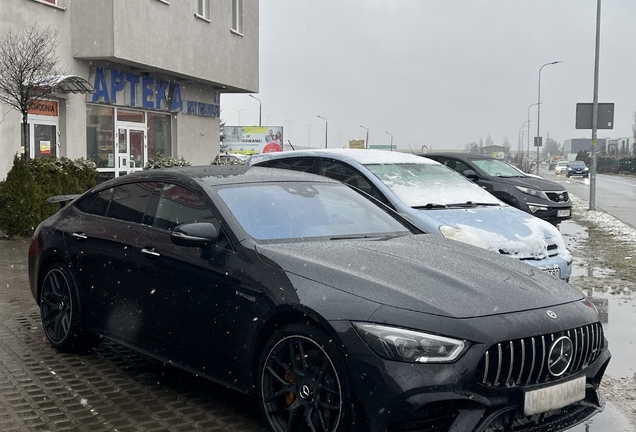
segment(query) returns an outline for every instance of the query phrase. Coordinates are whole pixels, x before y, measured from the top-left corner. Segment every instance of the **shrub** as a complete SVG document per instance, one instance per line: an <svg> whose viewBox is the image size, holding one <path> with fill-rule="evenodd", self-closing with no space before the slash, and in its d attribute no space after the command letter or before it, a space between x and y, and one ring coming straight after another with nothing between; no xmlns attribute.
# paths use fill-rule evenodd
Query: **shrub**
<svg viewBox="0 0 636 432"><path fill-rule="evenodd" d="M0 228L12 237L30 235L35 226L59 210L59 205L46 203L46 198L56 195L79 194L96 185L96 166L93 162L82 159L74 160L62 157L38 158L32 160L27 170L25 162L16 156L13 166L4 183L0 185Z"/></svg>
<svg viewBox="0 0 636 432"><path fill-rule="evenodd" d="M5 181L0 188L0 228L10 237L29 236L42 219L41 215L42 205L46 197L28 168L25 161L16 155L11 169L8 173Z"/></svg>
<svg viewBox="0 0 636 432"><path fill-rule="evenodd" d="M148 162L144 168L144 170L149 170L154 169L176 167L185 166L189 166L192 164L181 157L177 158L179 159L159 154L154 157L149 159Z"/></svg>

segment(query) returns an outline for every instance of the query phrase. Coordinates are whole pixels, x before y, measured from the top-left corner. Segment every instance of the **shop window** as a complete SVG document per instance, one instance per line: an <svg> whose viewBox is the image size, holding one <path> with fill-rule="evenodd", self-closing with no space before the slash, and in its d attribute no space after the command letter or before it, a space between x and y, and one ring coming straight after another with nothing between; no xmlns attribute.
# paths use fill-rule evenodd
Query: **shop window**
<svg viewBox="0 0 636 432"><path fill-rule="evenodd" d="M117 121L130 122L144 123L145 119L144 112L138 111L129 111L118 109L117 112Z"/></svg>
<svg viewBox="0 0 636 432"><path fill-rule="evenodd" d="M172 156L171 133L171 116L169 115L154 113L148 113L147 134L148 156L149 159L154 157L159 154L166 156Z"/></svg>
<svg viewBox="0 0 636 432"><path fill-rule="evenodd" d="M113 133L114 125L114 109L110 107L91 105L87 105L87 159L94 161L98 168L115 168L115 158L114 137Z"/></svg>
<svg viewBox="0 0 636 432"><path fill-rule="evenodd" d="M209 21L210 19L210 5L209 0L196 0L196 11L195 16L199 17Z"/></svg>
<svg viewBox="0 0 636 432"><path fill-rule="evenodd" d="M232 8L232 24L231 29L241 34L243 33L243 0L231 0Z"/></svg>

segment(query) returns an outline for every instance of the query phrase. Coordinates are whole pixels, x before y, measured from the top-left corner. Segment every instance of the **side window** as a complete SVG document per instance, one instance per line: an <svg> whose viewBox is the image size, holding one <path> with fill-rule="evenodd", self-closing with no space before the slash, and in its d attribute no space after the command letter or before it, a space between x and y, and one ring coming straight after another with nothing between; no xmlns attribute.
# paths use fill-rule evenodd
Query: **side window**
<svg viewBox="0 0 636 432"><path fill-rule="evenodd" d="M156 182L141 182L127 184L116 187L109 207L108 208L106 216L112 218L137 223L142 223L142 222L147 205L156 186Z"/></svg>
<svg viewBox="0 0 636 432"><path fill-rule="evenodd" d="M272 161L267 164L268 167L291 170L312 173L315 161L315 158L294 158L290 159L286 159L276 160Z"/></svg>
<svg viewBox="0 0 636 432"><path fill-rule="evenodd" d="M387 204L386 200L372 185L372 184L355 169L339 161L325 159L319 169L319 174L342 182L350 185L362 191Z"/></svg>
<svg viewBox="0 0 636 432"><path fill-rule="evenodd" d="M457 160L455 164L455 170L461 174L466 170L468 170L472 169L471 167L462 162L458 160Z"/></svg>
<svg viewBox="0 0 636 432"><path fill-rule="evenodd" d="M111 199L113 194L114 188L109 188L83 198L74 204L77 209L85 213L101 216L105 216Z"/></svg>
<svg viewBox="0 0 636 432"><path fill-rule="evenodd" d="M209 221L215 223L216 219L211 211L202 199L193 192L183 187L172 184L164 184L162 189L153 223L154 227L170 231L172 231L176 226L184 223Z"/></svg>

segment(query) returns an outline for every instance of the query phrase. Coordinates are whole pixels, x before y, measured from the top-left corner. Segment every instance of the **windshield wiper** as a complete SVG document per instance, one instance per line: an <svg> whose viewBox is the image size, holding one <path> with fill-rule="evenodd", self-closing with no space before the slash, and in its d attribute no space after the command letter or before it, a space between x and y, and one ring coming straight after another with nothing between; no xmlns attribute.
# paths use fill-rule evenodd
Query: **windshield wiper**
<svg viewBox="0 0 636 432"><path fill-rule="evenodd" d="M415 206L412 208L417 209L432 209L443 208L447 208L447 205L445 204L428 203L428 204L421 206Z"/></svg>

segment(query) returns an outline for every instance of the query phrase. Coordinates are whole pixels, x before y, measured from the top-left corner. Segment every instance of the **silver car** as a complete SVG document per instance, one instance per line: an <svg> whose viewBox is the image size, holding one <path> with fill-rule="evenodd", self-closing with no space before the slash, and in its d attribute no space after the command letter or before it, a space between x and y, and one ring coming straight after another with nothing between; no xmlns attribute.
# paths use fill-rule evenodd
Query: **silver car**
<svg viewBox="0 0 636 432"><path fill-rule="evenodd" d="M394 209L424 231L466 243L521 260L567 281L571 273L572 258L558 229L549 223L504 203L483 189L456 172L435 161L414 155L380 150L323 149L282 152L253 155L245 164L280 168L313 173L339 180Z"/></svg>

